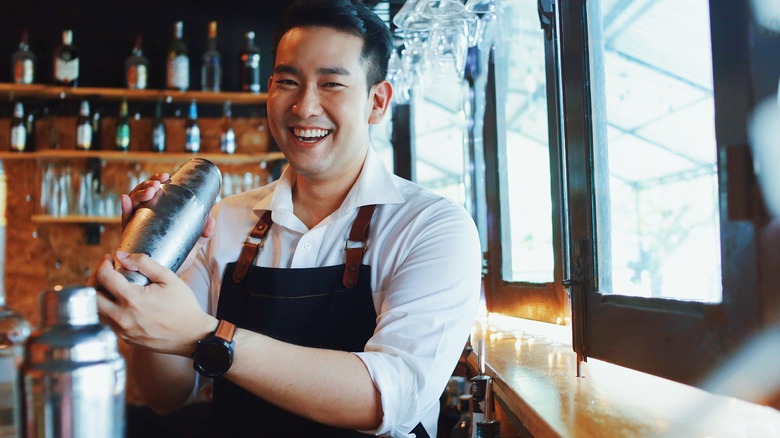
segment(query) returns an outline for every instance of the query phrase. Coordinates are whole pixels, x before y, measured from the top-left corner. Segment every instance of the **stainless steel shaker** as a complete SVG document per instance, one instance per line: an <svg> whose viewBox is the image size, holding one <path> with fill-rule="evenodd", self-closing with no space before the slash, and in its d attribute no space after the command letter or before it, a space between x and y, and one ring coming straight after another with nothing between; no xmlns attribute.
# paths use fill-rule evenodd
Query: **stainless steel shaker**
<svg viewBox="0 0 780 438"><path fill-rule="evenodd" d="M207 217L221 190L222 176L217 166L202 158L193 158L186 162L173 173L169 181L164 183L153 199L141 204L135 212L123 232L117 250L133 253L145 253L159 263L175 272L181 265L200 237ZM130 282L141 285L149 284L149 280L140 273L123 269L117 263L117 268Z"/></svg>
<svg viewBox="0 0 780 438"><path fill-rule="evenodd" d="M26 349L26 359L22 368L25 397L27 438L68 438L112 438L124 436L125 428L124 420L126 375L124 358L119 354L116 334L98 322L96 290L87 286L58 286L41 293L42 326L28 338Z"/></svg>

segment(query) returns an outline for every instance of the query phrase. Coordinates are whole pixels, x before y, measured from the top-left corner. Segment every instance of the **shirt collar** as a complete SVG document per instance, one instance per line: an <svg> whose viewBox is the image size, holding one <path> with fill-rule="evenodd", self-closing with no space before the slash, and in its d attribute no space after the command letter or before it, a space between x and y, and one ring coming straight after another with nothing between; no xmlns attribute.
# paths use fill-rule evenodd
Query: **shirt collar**
<svg viewBox="0 0 780 438"><path fill-rule="evenodd" d="M404 203L405 199L393 181L394 176L387 170L379 156L369 144L366 158L357 181L350 190L340 208L334 214L333 220L355 209L365 205L375 205ZM286 166L274 188L252 208L259 218L265 210L270 210L274 212L274 222L281 221L293 212L292 193L292 186L295 176L295 170L290 166Z"/></svg>

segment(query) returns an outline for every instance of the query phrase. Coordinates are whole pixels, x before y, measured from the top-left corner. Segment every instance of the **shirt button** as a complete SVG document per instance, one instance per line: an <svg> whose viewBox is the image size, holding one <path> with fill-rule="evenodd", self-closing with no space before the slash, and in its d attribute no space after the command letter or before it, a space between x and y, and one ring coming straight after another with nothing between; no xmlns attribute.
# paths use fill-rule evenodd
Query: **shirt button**
<svg viewBox="0 0 780 438"><path fill-rule="evenodd" d="M306 250L311 249L312 246L310 242L306 242L304 245L304 247Z"/></svg>

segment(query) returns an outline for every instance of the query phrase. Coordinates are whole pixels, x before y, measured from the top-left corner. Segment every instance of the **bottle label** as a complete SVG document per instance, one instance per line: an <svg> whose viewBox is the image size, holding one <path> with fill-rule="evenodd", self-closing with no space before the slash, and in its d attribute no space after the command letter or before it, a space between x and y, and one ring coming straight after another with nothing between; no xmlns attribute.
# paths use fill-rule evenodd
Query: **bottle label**
<svg viewBox="0 0 780 438"><path fill-rule="evenodd" d="M253 54L251 55L245 55L242 57L243 61L243 82L242 87L244 91L260 92L260 54Z"/></svg>
<svg viewBox="0 0 780 438"><path fill-rule="evenodd" d="M129 149L130 139L130 127L125 124L117 127L116 138L116 149L126 151Z"/></svg>
<svg viewBox="0 0 780 438"><path fill-rule="evenodd" d="M164 126L161 124L155 127L153 131L152 142L152 150L157 152L161 152L165 150L165 131Z"/></svg>
<svg viewBox="0 0 780 438"><path fill-rule="evenodd" d="M79 71L79 58L72 59L68 61L57 58L55 61L55 80L61 82L67 83L74 82L78 79Z"/></svg>
<svg viewBox="0 0 780 438"><path fill-rule="evenodd" d="M187 56L181 55L168 60L167 73L167 87L175 89L184 90L189 89L189 60Z"/></svg>
<svg viewBox="0 0 780 438"><path fill-rule="evenodd" d="M235 153L236 147L235 135L234 131L231 129L221 134L220 143L220 150L224 153L232 154Z"/></svg>
<svg viewBox="0 0 780 438"><path fill-rule="evenodd" d="M185 150L188 152L198 152L200 148L200 131L198 125L192 125L194 126L187 127L185 135Z"/></svg>
<svg viewBox="0 0 780 438"><path fill-rule="evenodd" d="M77 147L80 149L87 150L91 149L92 141L92 133L93 133L91 125L89 123L80 124L77 128Z"/></svg>
<svg viewBox="0 0 780 438"><path fill-rule="evenodd" d="M11 130L10 142L11 150L16 151L24 151L26 148L27 132L23 124L18 126L14 126Z"/></svg>
<svg viewBox="0 0 780 438"><path fill-rule="evenodd" d="M33 60L27 59L15 61L14 70L14 82L18 84L32 84L34 75L34 65Z"/></svg>
<svg viewBox="0 0 780 438"><path fill-rule="evenodd" d="M144 65L136 65L134 66L130 66L127 73L128 88L133 89L146 89L147 85L147 67Z"/></svg>

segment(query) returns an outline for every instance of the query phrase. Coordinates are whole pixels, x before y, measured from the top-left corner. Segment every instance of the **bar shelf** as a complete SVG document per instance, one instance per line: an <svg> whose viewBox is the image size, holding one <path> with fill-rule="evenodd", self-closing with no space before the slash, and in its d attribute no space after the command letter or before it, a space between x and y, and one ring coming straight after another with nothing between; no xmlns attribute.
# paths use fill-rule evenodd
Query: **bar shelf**
<svg viewBox="0 0 780 438"><path fill-rule="evenodd" d="M6 100L13 100L21 98L56 99L92 99L96 98L107 101L120 101L124 99L139 102L153 102L161 100L167 103L188 103L194 100L200 104L221 104L229 100L234 105L265 105L268 93L183 91L150 89L140 90L117 88L81 87L68 87L40 84L33 84L25 85L9 83L0 83L0 96Z"/></svg>

